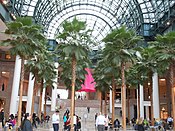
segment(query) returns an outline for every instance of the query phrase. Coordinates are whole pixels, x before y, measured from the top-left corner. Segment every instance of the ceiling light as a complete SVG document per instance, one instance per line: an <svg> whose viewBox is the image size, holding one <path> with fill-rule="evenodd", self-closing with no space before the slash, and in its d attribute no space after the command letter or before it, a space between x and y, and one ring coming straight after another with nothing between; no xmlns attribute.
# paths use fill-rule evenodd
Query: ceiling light
<svg viewBox="0 0 175 131"><path fill-rule="evenodd" d="M165 24L169 26L171 24L170 21L166 21L168 22Z"/></svg>
<svg viewBox="0 0 175 131"><path fill-rule="evenodd" d="M7 0L3 0L3 4L5 4L5 5L9 2Z"/></svg>

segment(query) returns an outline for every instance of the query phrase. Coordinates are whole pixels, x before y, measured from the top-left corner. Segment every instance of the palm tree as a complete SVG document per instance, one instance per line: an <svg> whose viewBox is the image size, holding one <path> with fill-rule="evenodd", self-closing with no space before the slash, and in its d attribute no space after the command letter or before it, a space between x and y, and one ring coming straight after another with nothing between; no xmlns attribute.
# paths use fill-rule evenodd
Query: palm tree
<svg viewBox="0 0 175 131"><path fill-rule="evenodd" d="M160 56L158 48L154 46L149 45L148 47L141 47L136 50L140 51L141 57L142 57L141 61L140 61L135 65L134 65L136 69L139 73L140 74L142 75L139 75L143 77L147 76L147 82L150 82L150 89L151 95L150 93L151 107L151 121L153 125L154 123L154 113L153 111L154 107L153 102L152 85L152 77L154 73L158 72L160 75L164 73L162 72L165 72L166 68L166 63L165 65L163 61L160 61L161 56Z"/></svg>
<svg viewBox="0 0 175 131"><path fill-rule="evenodd" d="M50 51L48 51L48 49L45 44L42 49L42 53L39 54L30 60L28 60L26 67L27 67L26 69L32 73L35 79L34 89L33 94L34 94L32 100L32 107L31 114L33 114L34 110L34 96L36 92L36 85L40 83L40 82L43 83L43 80L47 86L44 87L52 87L53 82L54 84L53 80L56 76L56 73L54 65L54 59L56 56ZM40 92L39 111L38 109L39 118L40 118L41 110L42 97L43 89L44 88L42 84L41 86L40 87L41 91ZM50 85L47 84L48 82Z"/></svg>
<svg viewBox="0 0 175 131"><path fill-rule="evenodd" d="M169 73L168 77L169 75L168 81L169 79L169 86L171 90L172 105L172 117L175 118L175 105L174 101L175 103L174 96L175 96L174 91L174 84L173 77L174 79L174 75L173 71L174 72L175 50L175 32L173 31L174 32L170 32L162 36L163 35L157 35L156 37L156 41L152 43L157 49L159 53L158 54L159 59L157 60L162 61L162 68L163 66L165 67L161 69L167 69L167 66L169 66ZM175 121L173 121L173 124L175 128ZM171 112L171 111L169 112L170 114Z"/></svg>
<svg viewBox="0 0 175 131"><path fill-rule="evenodd" d="M131 53L131 49L133 49L140 40L141 42L141 37L137 36L135 32L136 31L134 31L130 29L126 29L125 25L124 27L123 25L121 28L113 30L111 33L106 36L103 40L106 44L105 48L104 49L105 55L108 60L112 62L111 63L121 68L121 72L122 86L121 91L122 89L122 125L124 130L126 130L126 93L125 76L125 69L126 63L134 61L133 60L133 56Z"/></svg>
<svg viewBox="0 0 175 131"><path fill-rule="evenodd" d="M138 89L139 85L144 85L144 83L148 81L148 77L146 73L145 75L145 72L140 72L140 70L138 68L138 64L139 63L141 59L140 58L138 62L138 63L137 63L132 66L132 67L127 70L126 71L126 84L128 88L133 89ZM137 102L138 100L137 110L138 108L137 113L137 119L141 118L140 117L140 108L139 101L140 103L139 97L138 95L138 99ZM128 99L128 106L129 104L129 97ZM129 114L129 108L128 110L128 116ZM129 120L129 115L128 118Z"/></svg>
<svg viewBox="0 0 175 131"><path fill-rule="evenodd" d="M16 19L16 21L11 22L7 24L8 29L4 32L12 37L9 39L4 41L3 44L6 46L11 46L11 48L9 50L12 55L19 55L22 60L21 66L21 70L20 87L20 95L19 99L18 116L18 127L21 123L21 119L22 103L23 84L24 78L24 60L27 60L37 55L37 51L38 53L40 51L42 47L41 44L44 39L45 41L45 37L42 35L41 31L41 27L33 24L32 19L29 17L20 17Z"/></svg>
<svg viewBox="0 0 175 131"><path fill-rule="evenodd" d="M58 51L62 56L63 60L66 60L67 58L71 59L72 63L71 61L72 67L71 65L72 73L72 80L71 84L72 86L71 105L71 130L73 130L73 118L74 110L75 104L74 106L75 89L76 71L77 62L79 61L83 61L89 58L88 57L89 46L92 45L92 40L91 42L89 32L91 32L90 30L86 30L86 23L81 21L78 21L75 17L72 22L65 21L62 26L63 26L63 30L59 35L58 33L57 39L61 41L60 42L57 49Z"/></svg>
<svg viewBox="0 0 175 131"><path fill-rule="evenodd" d="M118 68L110 63L110 61L104 57L103 58L103 59L99 61L96 68L95 69L95 80L97 83L97 90L100 90L103 94L107 92L109 92L110 88L110 84L111 85L112 93L112 123L113 123L115 115L115 113L114 109L115 109L114 105L115 95L115 91L117 83L116 84L118 77L119 79L119 68Z"/></svg>

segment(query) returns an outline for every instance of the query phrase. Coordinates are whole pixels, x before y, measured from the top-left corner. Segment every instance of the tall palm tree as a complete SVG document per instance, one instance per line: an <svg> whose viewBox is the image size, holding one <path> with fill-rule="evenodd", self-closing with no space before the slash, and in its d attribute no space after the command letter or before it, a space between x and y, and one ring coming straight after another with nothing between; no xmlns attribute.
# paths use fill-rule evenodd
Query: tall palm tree
<svg viewBox="0 0 175 131"><path fill-rule="evenodd" d="M145 75L145 72L140 72L140 70L138 68L138 64L140 61L139 59L138 63L134 64L132 67L127 70L126 71L126 83L127 87L130 87L132 89L138 89L139 85L144 85L144 83L148 81L148 77L146 73ZM140 117L140 107L139 103L140 99L139 101L139 95L137 101L138 101L137 110L138 108L137 113L137 119L141 118ZM128 111L129 112L129 108ZM127 114L129 115L129 113ZM129 116L128 117L129 120Z"/></svg>
<svg viewBox="0 0 175 131"><path fill-rule="evenodd" d="M35 81L33 95L34 93L32 100L32 108L31 112L33 115L34 109L34 98L36 91L36 85L40 83L41 82L45 81L45 84L49 83L50 85L44 87L52 87L53 82L54 84L53 80L56 76L56 73L54 65L54 58L57 56L50 51L48 51L48 49L45 44L42 49L42 53L39 54L30 60L28 60L26 67L27 67L26 69L32 73L34 78L35 78ZM40 95L39 108L38 112L39 116L40 119L41 109L42 98L43 88L44 88L41 84L40 88Z"/></svg>
<svg viewBox="0 0 175 131"><path fill-rule="evenodd" d="M34 56L36 56L41 49L42 48L41 44L44 39L45 41L45 37L42 35L41 30L42 32L41 27L34 24L33 25L32 18L28 17L20 17L16 19L16 21L11 22L7 23L7 25L8 29L4 32L12 37L9 39L4 41L3 44L7 46L11 46L10 50L9 50L12 55L19 55L22 60L21 66L21 70L20 87L20 93L18 111L18 127L21 123L21 120L22 104L23 83L24 81L24 60L27 60L33 57Z"/></svg>
<svg viewBox="0 0 175 131"><path fill-rule="evenodd" d="M92 42L90 38L90 34L88 34L92 31L86 29L86 22L80 21L75 18L71 22L65 21L62 26L63 27L63 31L59 34L58 33L57 39L60 40L57 50L62 56L63 60L66 60L67 58L71 59L72 67L71 66L72 72L72 80L71 84L72 86L71 105L71 130L73 130L73 118L75 103L74 105L75 93L75 89L76 71L77 61L83 61L86 59L88 59L88 51L90 50L89 46L92 45Z"/></svg>
<svg viewBox="0 0 175 131"><path fill-rule="evenodd" d="M118 77L119 79L119 68L118 68L110 63L110 61L104 57L103 58L103 59L99 61L96 68L95 69L95 80L97 83L97 89L104 93L107 92L109 92L110 89L112 89L112 124L113 122L115 117L115 113L114 108L115 110L114 103L115 97L115 93L117 82L116 84ZM112 88L109 87L111 86Z"/></svg>
<svg viewBox="0 0 175 131"><path fill-rule="evenodd" d="M122 92L122 125L124 130L126 130L126 90L125 77L125 73L126 63L131 62L133 62L133 55L131 54L131 50L135 47L138 42L141 41L141 37L136 35L135 31L134 31L130 29L126 29L125 25L124 27L123 25L121 28L113 30L111 33L106 36L103 40L106 44L104 51L106 55L105 55L108 60L112 62L111 63L121 68L121 72L122 86L121 88Z"/></svg>
<svg viewBox="0 0 175 131"><path fill-rule="evenodd" d="M142 77L145 76L147 76L147 81L150 82L150 89L151 95L150 93L151 107L151 121L153 125L154 123L154 114L153 110L154 108L153 101L152 82L152 78L153 74L157 72L158 73L161 75L161 73L162 75L164 71L165 73L166 68L166 64L164 64L164 62L159 60L160 58L160 56L158 48L154 46L148 45L147 47L143 47L137 48L138 52L139 50L142 57L141 61L140 61L135 65L134 65L137 70Z"/></svg>
<svg viewBox="0 0 175 131"><path fill-rule="evenodd" d="M174 80L173 82L174 74L174 64L175 58L174 60L175 56L175 31L171 32L170 32L164 35L157 35L156 37L156 41L152 43L150 43L157 47L159 58L158 60L161 61L163 61L162 66L164 66L163 70L164 69L167 69L167 65L169 65L169 73L168 77L169 75L168 81L169 79L169 86L171 90L172 106L172 117L175 118L175 104L174 95L175 97L174 90ZM173 121L173 124L175 128L175 121Z"/></svg>

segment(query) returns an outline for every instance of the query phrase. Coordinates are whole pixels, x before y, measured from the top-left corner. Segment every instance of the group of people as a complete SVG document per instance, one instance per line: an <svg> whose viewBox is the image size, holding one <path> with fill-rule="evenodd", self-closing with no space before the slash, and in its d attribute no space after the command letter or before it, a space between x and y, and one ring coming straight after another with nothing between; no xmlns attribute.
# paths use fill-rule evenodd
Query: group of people
<svg viewBox="0 0 175 131"><path fill-rule="evenodd" d="M63 116L64 128L65 131L70 131L71 129L71 122L70 111L67 109L64 114ZM54 131L59 131L59 127L60 129L59 125L60 121L59 110L56 110L54 114L52 116L52 123ZM81 129L81 117L78 116L74 114L73 119L74 131L79 131L77 130Z"/></svg>
<svg viewBox="0 0 175 131"><path fill-rule="evenodd" d="M149 128L156 128L160 131L165 131L169 129L170 131L173 127L173 118L169 116L167 119L155 119L154 117L154 121L153 123L155 124L151 124L151 121L147 119L140 118L138 119L134 119L134 117L131 121L132 124L135 130L143 131L148 129Z"/></svg>
<svg viewBox="0 0 175 131"><path fill-rule="evenodd" d="M4 117L4 111L5 110L1 109L0 114L0 122L2 123L2 127L3 127L5 131L7 131L7 130L15 128L15 127L18 128L19 131L32 131L34 126L34 128L37 128L37 125L41 124L45 121L48 122L50 118L50 116L46 115L48 116L44 116L44 113L41 113L41 118L40 120L36 113L33 113L33 115L31 115L28 113L22 113L21 121L21 125L18 127L16 127L17 120L18 116L17 114L13 115L14 114L10 114L8 119L5 120Z"/></svg>
<svg viewBox="0 0 175 131"><path fill-rule="evenodd" d="M64 130L69 131L70 131L71 127L71 122L70 111L67 109L63 116L64 128ZM73 117L73 119L74 131L79 131L77 130L81 129L81 117L79 117L79 116L74 114Z"/></svg>
<svg viewBox="0 0 175 131"><path fill-rule="evenodd" d="M114 123L111 123L111 120L107 114L103 115L100 111L100 113L96 113L95 116L95 125L98 131L103 131L108 130L109 126L109 124L114 125L114 127L115 129L120 128L120 121L117 119L115 119Z"/></svg>

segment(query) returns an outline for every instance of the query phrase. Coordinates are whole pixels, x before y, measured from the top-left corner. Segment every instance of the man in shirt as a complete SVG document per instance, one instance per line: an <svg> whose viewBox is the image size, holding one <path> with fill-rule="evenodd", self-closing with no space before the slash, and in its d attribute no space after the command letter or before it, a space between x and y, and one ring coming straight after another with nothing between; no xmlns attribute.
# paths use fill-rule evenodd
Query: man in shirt
<svg viewBox="0 0 175 131"><path fill-rule="evenodd" d="M52 116L52 122L54 131L59 131L59 120L60 122L59 111L57 109L54 114Z"/></svg>
<svg viewBox="0 0 175 131"><path fill-rule="evenodd" d="M101 111L97 117L96 122L96 126L98 130L99 131L105 131L105 124L106 120L104 115L101 114Z"/></svg>

